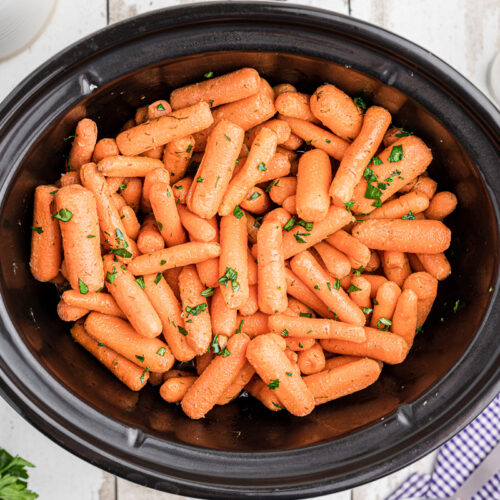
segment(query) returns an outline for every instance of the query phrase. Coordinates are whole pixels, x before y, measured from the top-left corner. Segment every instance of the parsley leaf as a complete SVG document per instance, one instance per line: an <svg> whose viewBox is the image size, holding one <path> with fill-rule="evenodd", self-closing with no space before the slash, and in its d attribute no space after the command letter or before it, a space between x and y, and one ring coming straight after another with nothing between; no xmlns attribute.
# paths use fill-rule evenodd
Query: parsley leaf
<svg viewBox="0 0 500 500"><path fill-rule="evenodd" d="M267 171L267 169L264 162L261 162L257 167L258 170L261 171Z"/></svg>
<svg viewBox="0 0 500 500"><path fill-rule="evenodd" d="M284 231L289 232L295 226L296 222L296 219L293 215L287 222L284 226L283 229Z"/></svg>
<svg viewBox="0 0 500 500"><path fill-rule="evenodd" d="M43 232L43 228L41 227L33 227L32 225L31 229L39 234L42 234Z"/></svg>
<svg viewBox="0 0 500 500"><path fill-rule="evenodd" d="M178 328L179 331L182 335L187 336L189 332L186 329L179 325Z"/></svg>
<svg viewBox="0 0 500 500"><path fill-rule="evenodd" d="M234 209L233 210L233 214L237 219L241 219L244 215L244 213L240 207L238 206L240 205L236 205Z"/></svg>
<svg viewBox="0 0 500 500"><path fill-rule="evenodd" d="M123 248L118 248L120 249L110 249L109 252L120 257L127 258L131 258L132 256L131 252Z"/></svg>
<svg viewBox="0 0 500 500"><path fill-rule="evenodd" d="M204 297L209 297L213 295L214 293L214 288L210 287L208 287L199 294Z"/></svg>
<svg viewBox="0 0 500 500"><path fill-rule="evenodd" d="M274 390L278 388L279 386L279 379L271 379L269 384L268 385L269 389Z"/></svg>
<svg viewBox="0 0 500 500"><path fill-rule="evenodd" d="M208 79L212 77L213 77L213 71L211 71L204 73L204 75L203 76Z"/></svg>
<svg viewBox="0 0 500 500"><path fill-rule="evenodd" d="M141 289L145 289L145 283L144 278L145 277L141 276L140 277L134 280L139 286Z"/></svg>
<svg viewBox="0 0 500 500"><path fill-rule="evenodd" d="M415 216L412 212L411 209L408 214L405 215L401 218L404 220L415 220Z"/></svg>
<svg viewBox="0 0 500 500"><path fill-rule="evenodd" d="M347 290L348 293L357 291L361 291L361 289L352 284L350 284Z"/></svg>
<svg viewBox="0 0 500 500"><path fill-rule="evenodd" d="M246 199L249 201L251 201L261 196L261 193L257 192L259 191L254 191L251 196Z"/></svg>
<svg viewBox="0 0 500 500"><path fill-rule="evenodd" d="M89 290L87 285L79 278L78 280L79 288L80 293L85 295L86 294L87 294Z"/></svg>
<svg viewBox="0 0 500 500"><path fill-rule="evenodd" d="M388 158L389 163L390 162L398 162L404 159L403 151L403 147L402 145L392 146L391 154Z"/></svg>
<svg viewBox="0 0 500 500"><path fill-rule="evenodd" d="M307 243L305 239L302 237L307 236L311 235L309 234L311 233L300 233L298 232L294 234L294 236L297 242L302 243Z"/></svg>
<svg viewBox="0 0 500 500"><path fill-rule="evenodd" d="M346 210L350 213L351 213L351 209L355 203L355 200L347 202L344 203L345 207L346 205Z"/></svg>
<svg viewBox="0 0 500 500"><path fill-rule="evenodd" d="M201 303L194 307L186 306L185 311L186 309L187 314L186 318L188 318L190 314L194 316L201 314L201 312L206 311L207 307L207 303Z"/></svg>
<svg viewBox="0 0 500 500"><path fill-rule="evenodd" d="M12 456L4 449L0 449L0 498L7 500L35 500L39 495L28 489L27 486L28 473L25 468L30 467L34 467L34 465L18 456Z"/></svg>
<svg viewBox="0 0 500 500"><path fill-rule="evenodd" d="M377 328L383 331L388 331L389 327L392 325L392 321L384 317L383 317L379 319L376 324Z"/></svg>
<svg viewBox="0 0 500 500"><path fill-rule="evenodd" d="M359 96L354 98L354 102L356 106L360 109L364 111L366 111L367 107L367 105L362 97Z"/></svg>
<svg viewBox="0 0 500 500"><path fill-rule="evenodd" d="M157 285L158 284L162 277L162 273L158 272L156 276L154 282Z"/></svg>
<svg viewBox="0 0 500 500"><path fill-rule="evenodd" d="M54 218L63 222L67 222L70 221L73 216L73 213L67 209L61 207L60 211L53 215L53 219Z"/></svg>

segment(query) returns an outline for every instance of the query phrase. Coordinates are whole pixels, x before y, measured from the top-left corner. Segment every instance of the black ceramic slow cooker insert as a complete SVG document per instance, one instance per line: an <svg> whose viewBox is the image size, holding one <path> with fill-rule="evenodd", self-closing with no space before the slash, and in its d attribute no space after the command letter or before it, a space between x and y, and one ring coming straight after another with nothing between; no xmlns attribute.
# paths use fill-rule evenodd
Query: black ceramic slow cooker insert
<svg viewBox="0 0 500 500"><path fill-rule="evenodd" d="M61 52L19 84L0 107L0 295L0 390L13 407L41 431L75 454L108 471L149 486L179 494L209 498L291 498L310 497L350 488L402 468L444 442L477 415L498 392L500 380L499 304L497 293L500 173L500 131L498 110L469 82L429 52L397 36L361 21L322 10L283 4L229 2L191 5L152 12L108 27ZM247 66L256 68L271 84L290 82L307 93L329 81L353 96L362 95L368 102L384 106L392 113L394 123L421 136L432 149L434 159L428 171L442 189L457 193L459 208L445 221L453 231L453 243L448 253L454 273L440 285L435 307L407 360L399 366L385 366L378 383L357 394L318 407L304 419L269 411L251 398L240 398L231 404L215 408L204 420L190 421L178 407L164 403L150 386L137 395L122 385L70 337L67 326L56 317L57 292L52 285L35 282L28 268L33 190L37 184L54 182L60 176L68 146L63 139L73 133L76 122L86 115L97 122L101 137L114 135L137 107L167 96L173 88L203 79L204 72L219 74Z"/></svg>

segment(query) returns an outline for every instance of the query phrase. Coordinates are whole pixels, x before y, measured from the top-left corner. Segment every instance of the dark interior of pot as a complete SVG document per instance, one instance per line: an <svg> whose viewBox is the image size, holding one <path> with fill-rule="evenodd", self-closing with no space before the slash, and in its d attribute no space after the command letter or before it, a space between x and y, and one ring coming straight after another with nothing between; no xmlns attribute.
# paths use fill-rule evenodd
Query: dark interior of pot
<svg viewBox="0 0 500 500"><path fill-rule="evenodd" d="M171 441L213 449L245 452L293 449L332 439L358 430L393 412L403 403L411 403L427 391L457 363L471 341L484 315L490 299L489 289L497 267L497 226L488 191L464 149L439 121L406 95L372 77L333 63L292 54L256 52L217 52L168 61L159 66L149 67L99 88L62 116L51 122L27 155L7 194L0 223L2 228L1 281L6 307L15 326L41 365L77 396L107 416ZM216 407L204 420L190 421L177 406L165 403L158 395L158 389L149 386L138 394L127 389L70 337L69 325L59 320L56 313L58 293L54 285L35 282L29 271L30 233L33 189L39 184L55 182L62 172L69 146L63 139L72 134L77 120L87 115L98 123L100 137L113 136L138 107L160 98L167 98L173 88L202 79L206 70L219 74L245 66L255 67L271 84L290 82L306 93L324 82L331 82L353 96L363 95L369 103L385 106L392 114L394 123L421 136L432 149L434 158L428 173L439 183L439 190L452 190L459 198L458 210L445 221L453 231L452 245L447 254L452 264L453 274L440 285L435 307L406 361L398 366L385 366L378 382L359 393L318 407L308 417L296 418L284 412L270 412L258 402L244 395L229 405Z"/></svg>

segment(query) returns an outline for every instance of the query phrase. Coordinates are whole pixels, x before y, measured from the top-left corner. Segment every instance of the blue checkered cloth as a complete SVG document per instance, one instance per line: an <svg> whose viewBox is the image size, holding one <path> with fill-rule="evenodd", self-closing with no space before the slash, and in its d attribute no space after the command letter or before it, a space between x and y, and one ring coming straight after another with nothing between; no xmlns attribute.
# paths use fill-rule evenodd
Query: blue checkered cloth
<svg viewBox="0 0 500 500"><path fill-rule="evenodd" d="M488 455L500 442L500 395L470 424L444 445L440 449L432 474L414 473L395 491L385 500L403 500L417 498L445 498L453 495ZM470 500L500 500L500 463L498 463L498 470L474 495Z"/></svg>

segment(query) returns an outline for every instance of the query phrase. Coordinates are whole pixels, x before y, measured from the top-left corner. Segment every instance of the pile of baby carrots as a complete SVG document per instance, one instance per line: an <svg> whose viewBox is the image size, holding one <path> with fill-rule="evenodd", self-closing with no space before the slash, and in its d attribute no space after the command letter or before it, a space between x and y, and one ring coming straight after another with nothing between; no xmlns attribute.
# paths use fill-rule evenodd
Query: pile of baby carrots
<svg viewBox="0 0 500 500"><path fill-rule="evenodd" d="M159 387L163 400L179 404L190 419L202 418L216 405L225 405L246 391L273 412L285 409L295 416L308 415L315 406L361 390L378 380L383 364L403 363L434 303L438 282L452 272L444 252L450 246L451 232L441 221L455 209L458 200L452 192L437 192L437 183L426 174L433 154L420 138L400 128L391 128L391 115L386 109L349 96L332 84L324 84L309 96L287 83L271 87L254 69L245 68L218 77L206 72L204 81L173 90L169 100L160 100L138 109L115 138L98 138L97 124L85 117L77 124L65 172L55 184L38 186L35 191L30 267L36 280L57 283L63 291L57 310L61 320L74 322L70 334L131 390L141 390L148 382Z"/></svg>

